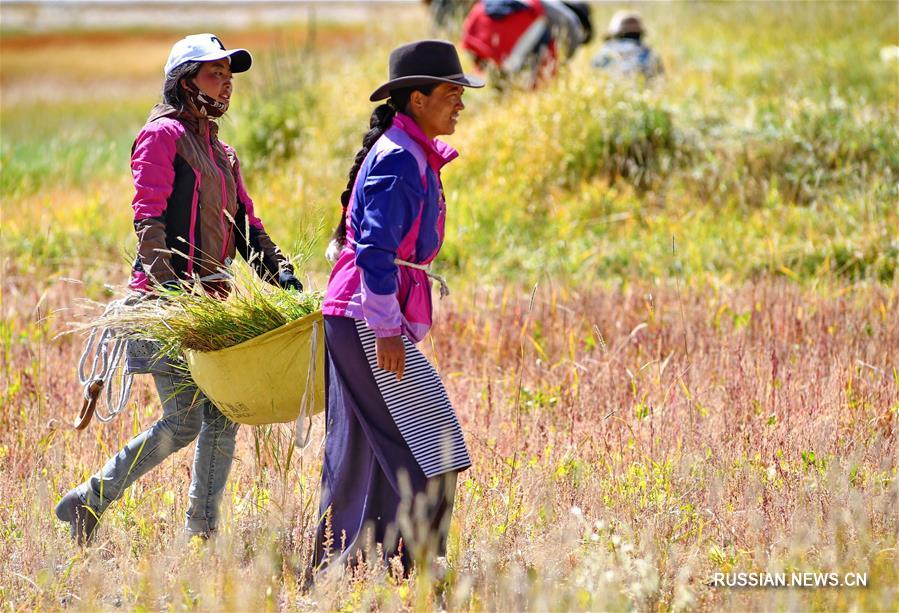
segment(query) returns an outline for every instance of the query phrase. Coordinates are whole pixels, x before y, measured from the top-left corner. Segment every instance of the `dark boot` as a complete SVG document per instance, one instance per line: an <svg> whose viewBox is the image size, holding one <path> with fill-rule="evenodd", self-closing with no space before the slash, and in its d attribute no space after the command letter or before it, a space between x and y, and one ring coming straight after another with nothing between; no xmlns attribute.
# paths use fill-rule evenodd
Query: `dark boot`
<svg viewBox="0 0 899 613"><path fill-rule="evenodd" d="M70 534L79 546L89 544L98 522L98 515L83 502L81 498L75 490L71 490L61 500L55 508L55 512L57 519L70 523Z"/></svg>

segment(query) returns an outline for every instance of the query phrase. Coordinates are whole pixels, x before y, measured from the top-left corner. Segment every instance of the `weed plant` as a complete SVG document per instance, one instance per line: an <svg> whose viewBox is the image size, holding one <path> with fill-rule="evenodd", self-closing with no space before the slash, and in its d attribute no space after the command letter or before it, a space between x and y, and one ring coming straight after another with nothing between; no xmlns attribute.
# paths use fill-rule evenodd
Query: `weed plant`
<svg viewBox="0 0 899 613"><path fill-rule="evenodd" d="M309 138L309 127L321 111L318 107L314 84L317 77L312 66L300 58L311 55L314 48L311 41L303 47L282 40L274 50L261 56L258 61L259 69L248 76L250 91L238 108L242 108L246 114L235 120L234 141L248 169L259 170L282 164L298 156Z"/></svg>

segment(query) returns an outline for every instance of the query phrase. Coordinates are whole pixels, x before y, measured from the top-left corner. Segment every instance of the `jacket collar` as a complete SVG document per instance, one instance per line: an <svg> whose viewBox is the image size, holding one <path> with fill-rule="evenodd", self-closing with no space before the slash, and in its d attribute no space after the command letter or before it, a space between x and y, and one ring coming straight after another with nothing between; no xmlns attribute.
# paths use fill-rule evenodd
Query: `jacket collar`
<svg viewBox="0 0 899 613"><path fill-rule="evenodd" d="M421 146L426 155L429 166L436 172L440 171L442 167L460 155L457 151L446 143L437 139L429 139L414 120L406 114L398 112L394 117L392 125L406 132L415 142Z"/></svg>
<svg viewBox="0 0 899 613"><path fill-rule="evenodd" d="M177 119L192 131L197 134L202 135L210 134L215 137L218 131L218 125L213 121L205 117L198 117L189 112L182 112L169 104L159 103L153 107L149 116L148 123L163 117L168 117Z"/></svg>

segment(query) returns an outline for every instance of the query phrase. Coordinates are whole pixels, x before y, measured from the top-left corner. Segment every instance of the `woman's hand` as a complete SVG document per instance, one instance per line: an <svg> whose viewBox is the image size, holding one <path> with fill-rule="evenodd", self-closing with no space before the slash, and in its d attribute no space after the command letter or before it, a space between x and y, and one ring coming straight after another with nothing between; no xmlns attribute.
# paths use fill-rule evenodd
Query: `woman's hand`
<svg viewBox="0 0 899 613"><path fill-rule="evenodd" d="M402 380L405 363L405 350L401 335L379 338L376 339L376 351L378 366L382 369L396 374L397 380Z"/></svg>

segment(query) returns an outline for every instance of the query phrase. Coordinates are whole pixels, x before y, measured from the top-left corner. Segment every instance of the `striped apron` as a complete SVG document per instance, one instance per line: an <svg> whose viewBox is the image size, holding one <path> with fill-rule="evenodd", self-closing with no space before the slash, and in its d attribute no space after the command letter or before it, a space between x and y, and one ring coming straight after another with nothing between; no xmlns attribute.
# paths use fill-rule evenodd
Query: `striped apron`
<svg viewBox="0 0 899 613"><path fill-rule="evenodd" d="M395 374L381 369L377 363L375 335L362 320L354 320L360 340L377 386L393 420L421 469L428 478L448 472L460 470L470 466L471 462L457 417L438 374L422 353L404 336L406 359L403 379L397 381Z"/></svg>
<svg viewBox="0 0 899 613"><path fill-rule="evenodd" d="M320 504L320 521L316 531L315 564L319 569L335 564L342 566L353 561L358 551L369 551L373 543L380 543L385 559L400 552L405 569L412 569L411 545L422 537L418 529L407 532L398 521L403 511L403 502L425 496L425 519L430 526L428 538L435 539L436 555L444 555L457 473L471 464L455 414L437 374L420 352L406 340L406 368L402 382L396 382L395 375L383 372L376 364L375 337L365 324L343 316L325 316L327 424Z"/></svg>

